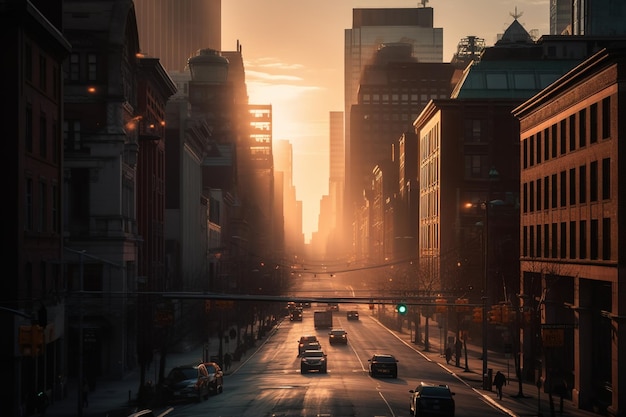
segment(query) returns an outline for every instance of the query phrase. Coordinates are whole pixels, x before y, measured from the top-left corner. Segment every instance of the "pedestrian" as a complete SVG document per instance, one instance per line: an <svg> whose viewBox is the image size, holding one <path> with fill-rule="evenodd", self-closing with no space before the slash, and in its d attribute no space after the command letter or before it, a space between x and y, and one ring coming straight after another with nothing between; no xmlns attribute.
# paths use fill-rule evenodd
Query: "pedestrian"
<svg viewBox="0 0 626 417"><path fill-rule="evenodd" d="M445 350L445 354L446 362L448 365L450 361L452 356L452 349L450 345L448 345Z"/></svg>
<svg viewBox="0 0 626 417"><path fill-rule="evenodd" d="M37 394L36 399L36 407L38 412L41 417L45 416L46 412L46 410L49 404L49 400L47 394L43 391L41 391Z"/></svg>
<svg viewBox="0 0 626 417"><path fill-rule="evenodd" d="M226 353L224 357L224 366L226 371L228 371L230 369L231 363L231 357L230 353Z"/></svg>
<svg viewBox="0 0 626 417"><path fill-rule="evenodd" d="M457 367L460 367L460 364L462 352L462 348L463 344L459 338L457 338L455 344L456 364Z"/></svg>
<svg viewBox="0 0 626 417"><path fill-rule="evenodd" d="M498 398L502 400L502 389L503 385L506 385L506 378L502 372L498 371L497 370L496 376L495 374L493 385L496 386Z"/></svg>
<svg viewBox="0 0 626 417"><path fill-rule="evenodd" d="M89 385L86 380L83 382L82 391L82 395L83 407L86 408L88 407L89 403L88 399L89 391Z"/></svg>

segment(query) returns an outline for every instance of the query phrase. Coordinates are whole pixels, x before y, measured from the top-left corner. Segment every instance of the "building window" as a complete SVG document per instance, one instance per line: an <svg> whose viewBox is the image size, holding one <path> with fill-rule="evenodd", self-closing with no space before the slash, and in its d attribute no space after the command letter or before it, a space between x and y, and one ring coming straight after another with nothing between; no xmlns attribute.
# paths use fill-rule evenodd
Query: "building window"
<svg viewBox="0 0 626 417"><path fill-rule="evenodd" d="M528 139L527 139L522 142L522 152L523 154L522 159L523 167L524 169L528 168Z"/></svg>
<svg viewBox="0 0 626 417"><path fill-rule="evenodd" d="M567 249L566 251L567 241L567 232L566 223L561 221L560 226L560 257L561 259L565 259L567 255Z"/></svg>
<svg viewBox="0 0 626 417"><path fill-rule="evenodd" d="M544 223L543 228L543 257L545 258L549 258L550 256L550 233L548 233L548 225Z"/></svg>
<svg viewBox="0 0 626 417"><path fill-rule="evenodd" d="M487 89L495 89L504 90L508 89L507 75L503 73L486 73L486 85Z"/></svg>
<svg viewBox="0 0 626 417"><path fill-rule="evenodd" d="M586 203L586 192L587 188L586 177L586 165L583 165L579 167L579 203Z"/></svg>
<svg viewBox="0 0 626 417"><path fill-rule="evenodd" d="M590 221L590 260L597 260L599 254L598 252L599 248L599 227L597 218Z"/></svg>
<svg viewBox="0 0 626 417"><path fill-rule="evenodd" d="M470 119L465 121L465 141L471 143L476 143L482 141L482 121L479 119Z"/></svg>
<svg viewBox="0 0 626 417"><path fill-rule="evenodd" d="M59 221L59 198L58 187L57 185L53 185L51 190L52 194L51 210L52 220L52 232L56 234L60 232Z"/></svg>
<svg viewBox="0 0 626 417"><path fill-rule="evenodd" d="M528 183L524 183L523 186L523 212L526 213L528 212Z"/></svg>
<svg viewBox="0 0 626 417"><path fill-rule="evenodd" d="M611 198L611 192L610 188L611 184L610 161L609 157L602 160L602 200L606 200Z"/></svg>
<svg viewBox="0 0 626 417"><path fill-rule="evenodd" d="M566 146L567 141L566 128L566 122L567 121L563 120L560 123L560 154L563 155L566 153Z"/></svg>
<svg viewBox="0 0 626 417"><path fill-rule="evenodd" d="M46 116L43 112L40 116L40 128L39 147L40 147L39 151L42 158L47 158L47 146L48 148L47 131L48 129Z"/></svg>
<svg viewBox="0 0 626 417"><path fill-rule="evenodd" d="M466 178L481 178L482 176L483 167L485 167L486 157L481 155L465 155L465 174Z"/></svg>
<svg viewBox="0 0 626 417"><path fill-rule="evenodd" d="M33 111L31 106L27 104L25 111L24 131L25 141L25 148L26 152L33 153Z"/></svg>
<svg viewBox="0 0 626 417"><path fill-rule="evenodd" d="M80 55L76 53L72 53L69 57L68 62L69 63L68 67L67 76L70 81L74 81L76 82L80 80Z"/></svg>
<svg viewBox="0 0 626 417"><path fill-rule="evenodd" d="M557 258L558 254L557 250L558 248L558 238L557 223L552 223L551 226L551 257L555 259Z"/></svg>
<svg viewBox="0 0 626 417"><path fill-rule="evenodd" d="M535 136L533 135L534 136L530 136L529 151L529 158L530 156L529 165L531 168L534 164L534 152Z"/></svg>
<svg viewBox="0 0 626 417"><path fill-rule="evenodd" d="M590 143L596 143L598 139L598 103L593 103L590 108Z"/></svg>
<svg viewBox="0 0 626 417"><path fill-rule="evenodd" d="M87 57L87 66L88 76L87 80L90 81L96 81L97 79L97 55L95 54L88 54Z"/></svg>
<svg viewBox="0 0 626 417"><path fill-rule="evenodd" d="M527 226L523 226L523 231L522 235L523 241L522 246L523 256L526 257L528 256L528 228Z"/></svg>
<svg viewBox="0 0 626 417"><path fill-rule="evenodd" d="M581 220L579 224L579 255L580 259L585 259L587 256L587 237L586 222L585 220Z"/></svg>
<svg viewBox="0 0 626 417"><path fill-rule="evenodd" d="M610 136L611 118L610 97L607 97L602 100L602 138L607 140Z"/></svg>
<svg viewBox="0 0 626 417"><path fill-rule="evenodd" d="M45 56L41 55L40 54L39 61L39 82L41 90L46 91L47 87L47 61Z"/></svg>
<svg viewBox="0 0 626 417"><path fill-rule="evenodd" d="M535 257L535 253L534 248L535 242L534 227L532 224L529 228L529 234L530 232L529 238L530 248L529 253L530 251L530 257L533 258Z"/></svg>
<svg viewBox="0 0 626 417"><path fill-rule="evenodd" d="M29 231L33 230L33 182L31 178L26 178L25 183L25 211L24 230Z"/></svg>
<svg viewBox="0 0 626 417"><path fill-rule="evenodd" d="M63 135L64 145L64 149L67 151L74 151L82 149L80 130L80 122L76 120L66 120L63 125L64 127Z"/></svg>
<svg viewBox="0 0 626 417"><path fill-rule="evenodd" d="M554 174L551 177L551 207L553 208L557 208L557 198L558 192L557 194L558 189L557 182L557 176L558 175Z"/></svg>
<svg viewBox="0 0 626 417"><path fill-rule="evenodd" d="M544 177L543 180L543 199L544 209L548 210L550 207L550 178L548 177Z"/></svg>
<svg viewBox="0 0 626 417"><path fill-rule="evenodd" d="M24 55L24 75L26 80L32 82L33 70L32 48L30 44L28 42L25 46Z"/></svg>
<svg viewBox="0 0 626 417"><path fill-rule="evenodd" d="M586 137L587 139L586 130L586 109L581 109L579 113L579 120L578 118L579 124L578 132L579 138L579 145L581 148L586 146Z"/></svg>
<svg viewBox="0 0 626 417"><path fill-rule="evenodd" d="M576 259L576 247L578 240L577 242L576 233L576 226L577 226L575 221L570 221L569 225L570 227L569 234L570 232L570 240L569 238L570 244L570 254L569 258L572 259Z"/></svg>
<svg viewBox="0 0 626 417"><path fill-rule="evenodd" d="M529 186L529 200L530 198L529 205L529 209L531 213L535 211L535 183L534 181L530 181Z"/></svg>
<svg viewBox="0 0 626 417"><path fill-rule="evenodd" d="M569 182L570 180L569 187L570 201L570 205L575 205L576 203L576 175L575 168L573 168L569 170Z"/></svg>
<svg viewBox="0 0 626 417"><path fill-rule="evenodd" d="M598 201L598 162L593 160L590 164L590 201L593 202Z"/></svg>
<svg viewBox="0 0 626 417"><path fill-rule="evenodd" d="M56 121L52 123L52 139L51 143L52 149L52 160L54 163L58 163L60 158L59 147L60 143L59 142L59 134L58 125Z"/></svg>
<svg viewBox="0 0 626 417"><path fill-rule="evenodd" d="M611 260L611 218L603 218L603 222L602 227L603 225L602 236L602 260Z"/></svg>
<svg viewBox="0 0 626 417"><path fill-rule="evenodd" d="M551 133L550 137L551 141L551 157L556 159L557 155L557 147L558 143L557 138L557 126L555 123L551 128Z"/></svg>
<svg viewBox="0 0 626 417"><path fill-rule="evenodd" d="M543 132L543 160L546 161L551 158L550 157L550 129L545 129Z"/></svg>
<svg viewBox="0 0 626 417"><path fill-rule="evenodd" d="M573 152L576 148L576 124L575 115L571 115L569 118L569 150Z"/></svg>
<svg viewBox="0 0 626 417"><path fill-rule="evenodd" d="M40 182L39 187L39 217L38 232L47 232L47 214L48 210L47 193L47 186L45 182Z"/></svg>
<svg viewBox="0 0 626 417"><path fill-rule="evenodd" d="M560 174L560 207L566 207L567 203L567 192L566 183L567 175L566 171L561 171Z"/></svg>

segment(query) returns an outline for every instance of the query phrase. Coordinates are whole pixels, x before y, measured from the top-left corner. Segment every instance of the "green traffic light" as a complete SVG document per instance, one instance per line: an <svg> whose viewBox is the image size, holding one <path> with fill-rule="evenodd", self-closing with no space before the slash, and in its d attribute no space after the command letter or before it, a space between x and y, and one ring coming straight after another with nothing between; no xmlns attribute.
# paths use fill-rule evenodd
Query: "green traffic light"
<svg viewBox="0 0 626 417"><path fill-rule="evenodd" d="M397 310L399 314L404 315L406 314L408 310L406 304L398 304L397 306Z"/></svg>

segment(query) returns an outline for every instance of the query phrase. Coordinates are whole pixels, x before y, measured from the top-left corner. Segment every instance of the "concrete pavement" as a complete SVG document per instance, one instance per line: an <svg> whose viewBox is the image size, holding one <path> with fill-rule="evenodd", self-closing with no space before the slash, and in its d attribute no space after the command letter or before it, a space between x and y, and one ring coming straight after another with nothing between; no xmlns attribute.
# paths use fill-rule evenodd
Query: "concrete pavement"
<svg viewBox="0 0 626 417"><path fill-rule="evenodd" d="M425 351L423 345L413 343L412 336L405 328L403 331L389 330L429 360L436 362L445 370L455 375L491 404L512 417L543 416L553 416L596 417L596 414L575 408L572 402L566 398L563 402L563 412L559 413L559 397L554 397L554 413L552 415L548 395L541 391L532 383L522 382L522 396L520 396L520 388L515 373L513 360L506 358L502 353L488 351L488 367L493 370L493 376L499 369L507 378L507 384L503 388L503 398L499 400L494 387L493 391L482 390L482 347L468 344L467 365L466 370L464 356L458 368L454 357L447 363L438 337L429 337L429 350ZM45 412L47 417L125 417L139 409L136 401L139 382L139 374L138 369L125 375L121 380L98 380L95 388L88 396L88 406L79 410L77 385L75 381L68 381L66 398L54 401ZM179 365L198 362L202 359L202 345L186 351L168 354L167 369ZM152 409L156 415L166 416L170 410L166 405ZM436 324L431 322L430 335L439 335L439 330ZM242 362L234 361L232 366L235 370ZM262 345L263 339L256 343L257 348ZM150 369L147 374L154 373L154 369Z"/></svg>

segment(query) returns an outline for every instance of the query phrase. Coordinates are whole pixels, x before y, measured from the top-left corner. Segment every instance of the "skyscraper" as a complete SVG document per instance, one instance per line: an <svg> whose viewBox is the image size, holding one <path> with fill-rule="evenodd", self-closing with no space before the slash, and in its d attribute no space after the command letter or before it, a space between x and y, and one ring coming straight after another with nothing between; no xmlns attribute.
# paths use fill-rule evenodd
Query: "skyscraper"
<svg viewBox="0 0 626 417"><path fill-rule="evenodd" d="M154 57L158 57L162 65L168 72L175 71L182 72L185 68L188 58L194 55L197 50L208 48L221 51L221 0L134 0L139 37L139 42L142 53Z"/></svg>
<svg viewBox="0 0 626 417"><path fill-rule="evenodd" d="M364 67L369 64L381 45L400 43L410 45L412 49L412 56L417 62L432 63L441 63L443 54L443 28L433 28L433 9L428 6L418 8L391 8L353 9L353 28L345 30L344 74L345 128L345 168L346 172L345 183L346 192L350 192L351 183L355 180L351 177L352 151L353 144L351 138L351 106L356 104L360 81ZM350 213L350 207L344 208ZM399 131L397 137L403 132Z"/></svg>

